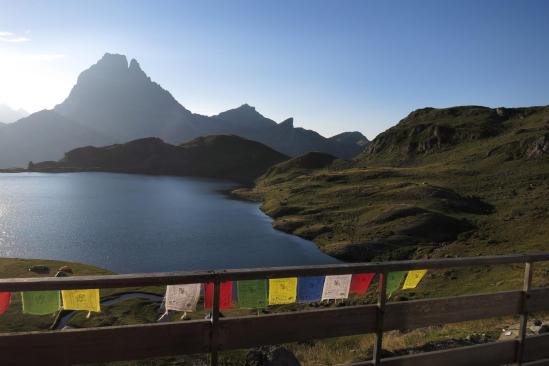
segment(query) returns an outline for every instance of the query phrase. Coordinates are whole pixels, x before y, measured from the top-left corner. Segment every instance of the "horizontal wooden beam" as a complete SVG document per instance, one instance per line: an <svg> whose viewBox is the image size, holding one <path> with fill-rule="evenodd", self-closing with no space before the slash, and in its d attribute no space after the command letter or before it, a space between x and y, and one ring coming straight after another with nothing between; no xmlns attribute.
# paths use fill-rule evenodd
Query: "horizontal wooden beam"
<svg viewBox="0 0 549 366"><path fill-rule="evenodd" d="M496 293L439 298L390 303L386 305L384 320L384 330L393 330L398 329L402 330L413 329L427 326L490 318L499 316L514 315L520 312L522 291L509 291Z"/></svg>
<svg viewBox="0 0 549 366"><path fill-rule="evenodd" d="M382 359L381 365L386 366L483 366L499 366L505 364L509 364L514 362L516 345L516 341L502 341L451 349L386 358ZM369 366L373 365L371 361L366 361L352 364L349 366Z"/></svg>
<svg viewBox="0 0 549 366"><path fill-rule="evenodd" d="M329 275L363 273L375 273L412 270L417 269L433 269L463 267L485 265L495 265L530 262L549 261L549 253L540 253L536 254L525 254L496 256L470 257L413 260L359 263L344 263L323 265L307 266L279 267L248 269L234 269L215 271L222 281L231 280L243 280L261 278L276 278L296 276L306 276Z"/></svg>
<svg viewBox="0 0 549 366"><path fill-rule="evenodd" d="M0 292L5 291L10 292L67 289L113 288L136 287L176 284L201 283L210 282L215 278L215 274L210 272L169 272L165 273L156 273L109 275L85 276L63 277L44 277L28 278L0 279Z"/></svg>
<svg viewBox="0 0 549 366"><path fill-rule="evenodd" d="M527 312L535 312L543 310L549 310L549 288L535 288L537 289L532 289L528 292L527 307Z"/></svg>
<svg viewBox="0 0 549 366"><path fill-rule="evenodd" d="M544 359L535 361L529 362L528 362L521 364L524 366L549 366L549 359Z"/></svg>
<svg viewBox="0 0 549 366"><path fill-rule="evenodd" d="M232 318L223 318L219 320L219 346L221 350L228 350L263 345L277 344L315 339L370 333L374 331L377 313L375 305L366 305L340 308L283 313L260 316L251 316Z"/></svg>
<svg viewBox="0 0 549 366"><path fill-rule="evenodd" d="M530 361L549 358L549 334L542 334L540 335L532 336L527 338L524 350L523 359L526 361Z"/></svg>
<svg viewBox="0 0 549 366"><path fill-rule="evenodd" d="M47 365L68 365L95 362L104 362L128 360L208 352L209 348L209 334L211 325L210 321L204 320L172 323L137 325L65 330L59 331L0 334L0 354L2 359L1 364L10 366Z"/></svg>
<svg viewBox="0 0 549 366"><path fill-rule="evenodd" d="M519 263L545 261L549 261L549 253L494 256L452 258L382 262L378 263L347 263L307 266L274 267L250 269L238 269L211 271L144 273L136 274L93 276L84 276L57 278L45 277L34 278L0 279L0 291L23 291L84 288L114 288L210 282L217 278L221 281L254 279L261 278L277 278L295 276L308 276L346 274L375 272L375 273L421 269L433 269Z"/></svg>

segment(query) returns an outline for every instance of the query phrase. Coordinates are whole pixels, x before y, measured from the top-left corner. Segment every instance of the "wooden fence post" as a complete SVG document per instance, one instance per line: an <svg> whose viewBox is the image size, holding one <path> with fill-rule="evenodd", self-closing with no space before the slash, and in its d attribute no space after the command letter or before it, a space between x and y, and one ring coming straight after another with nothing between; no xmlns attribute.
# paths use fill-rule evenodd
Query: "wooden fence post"
<svg viewBox="0 0 549 366"><path fill-rule="evenodd" d="M211 349L210 354L211 358L210 362L211 366L218 366L218 332L219 312L220 298L220 282L219 278L214 279L213 298L211 320L211 337L210 341Z"/></svg>
<svg viewBox="0 0 549 366"><path fill-rule="evenodd" d="M381 364L381 358L383 338L383 321L385 309L386 299L387 277L387 272L380 273L378 295L376 325L375 342L373 352L373 365L378 366Z"/></svg>
<svg viewBox="0 0 549 366"><path fill-rule="evenodd" d="M522 295L521 310L519 335L517 347L516 358L516 362L518 366L522 365L523 361L523 357L525 341L527 332L528 314L528 304L529 292L531 287L533 272L533 263L529 262L526 262L524 275Z"/></svg>

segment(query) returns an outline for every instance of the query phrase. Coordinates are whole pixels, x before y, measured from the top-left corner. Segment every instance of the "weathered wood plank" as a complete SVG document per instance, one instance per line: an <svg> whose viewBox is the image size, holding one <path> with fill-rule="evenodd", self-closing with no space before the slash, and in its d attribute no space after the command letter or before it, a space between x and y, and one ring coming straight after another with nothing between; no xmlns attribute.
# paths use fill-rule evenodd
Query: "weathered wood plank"
<svg viewBox="0 0 549 366"><path fill-rule="evenodd" d="M524 349L523 358L526 361L530 361L542 359L549 358L549 334L543 334L541 335L527 337Z"/></svg>
<svg viewBox="0 0 549 366"><path fill-rule="evenodd" d="M21 291L32 291L61 289L116 288L165 285L212 282L215 278L215 274L211 272L173 272L169 273L153 273L133 274L111 275L85 276L63 277L44 277L28 278L0 279L0 291L14 292Z"/></svg>
<svg viewBox="0 0 549 366"><path fill-rule="evenodd" d="M62 365L95 362L102 362L128 360L196 353L209 351L209 332L212 324L206 320L159 324L152 324L95 328L65 330L61 331L6 334L0 334L0 355L2 355L2 365Z"/></svg>
<svg viewBox="0 0 549 366"><path fill-rule="evenodd" d="M503 341L471 346L439 351L435 351L416 355L410 355L401 357L387 358L382 361L382 366L485 366L499 366L505 364L513 363L515 357L516 341Z"/></svg>
<svg viewBox="0 0 549 366"><path fill-rule="evenodd" d="M523 362L523 366L549 366L549 359L544 359L542 360L535 361L524 363Z"/></svg>
<svg viewBox="0 0 549 366"><path fill-rule="evenodd" d="M503 341L446 350L437 351L394 357L382 359L381 365L386 366L486 366L498 366L505 364L513 363L515 355L516 341ZM370 361L366 361L352 364L349 366L370 366L374 364Z"/></svg>
<svg viewBox="0 0 549 366"><path fill-rule="evenodd" d="M419 300L386 304L384 327L385 330L406 329L413 329L426 326L480 319L516 314L520 312L522 295L522 291L510 291L497 293Z"/></svg>
<svg viewBox="0 0 549 366"><path fill-rule="evenodd" d="M214 271L150 273L118 275L94 276L85 276L57 278L0 279L0 291L22 291L87 288L113 288L210 282L217 278L222 281L254 279L259 278L276 278L292 276L307 276L345 274L368 272L380 272L403 271L417 269L431 269L488 265L549 261L549 253L540 253L538 254L528 254L476 257L447 258L439 259L399 261L393 261L377 263L348 263L308 266L277 267L250 269L238 269Z"/></svg>
<svg viewBox="0 0 549 366"><path fill-rule="evenodd" d="M250 269L242 269L228 270L216 272L220 275L222 280L241 280L265 277L273 278L278 277L301 276L329 275L372 272L379 273L383 272L402 271L418 269L433 269L474 266L481 265L496 265L518 263L545 261L549 261L549 253L536 253L534 254L522 254L495 256L467 257L397 261L358 263L346 263L325 265L290 267L281 267Z"/></svg>
<svg viewBox="0 0 549 366"><path fill-rule="evenodd" d="M377 313L375 305L362 306L275 314L260 316L250 316L234 318L223 318L219 320L219 348L225 350L244 348L260 345L276 344L322 338L375 332L376 315Z"/></svg>
<svg viewBox="0 0 549 366"><path fill-rule="evenodd" d="M528 312L533 312L540 311L549 310L549 288L536 288L530 290L527 302L527 308Z"/></svg>

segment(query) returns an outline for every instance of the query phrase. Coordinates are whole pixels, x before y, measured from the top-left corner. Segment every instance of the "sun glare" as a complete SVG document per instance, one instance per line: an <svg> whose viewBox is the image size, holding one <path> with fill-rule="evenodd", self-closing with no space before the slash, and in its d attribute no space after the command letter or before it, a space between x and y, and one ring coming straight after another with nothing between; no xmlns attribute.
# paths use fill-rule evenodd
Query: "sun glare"
<svg viewBox="0 0 549 366"><path fill-rule="evenodd" d="M0 51L0 101L14 108L22 108L30 112L52 107L61 101L67 96L74 81L70 76L60 70L55 64L65 56L60 54L18 53Z"/></svg>

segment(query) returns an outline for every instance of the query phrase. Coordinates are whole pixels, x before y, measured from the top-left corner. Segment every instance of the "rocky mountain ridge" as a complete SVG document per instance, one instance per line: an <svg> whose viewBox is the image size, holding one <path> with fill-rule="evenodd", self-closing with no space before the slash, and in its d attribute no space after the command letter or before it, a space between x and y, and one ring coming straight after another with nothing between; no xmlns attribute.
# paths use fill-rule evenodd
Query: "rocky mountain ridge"
<svg viewBox="0 0 549 366"><path fill-rule="evenodd" d="M78 146L120 143L147 137L157 137L171 144L179 144L201 136L224 134L231 134L258 141L286 155L295 156L312 151L320 151L347 159L354 157L364 149L369 141L363 135L357 132L326 138L314 131L294 127L292 117L279 124L263 116L252 107L246 104L210 117L192 113L180 104L169 92L153 81L141 68L134 58L128 63L127 56L107 53L96 63L79 75L77 82L66 99L52 110L39 112L1 129L0 136L0 167L23 166L30 160L55 160L61 158L64 152ZM35 130L28 129L31 120ZM71 127L61 128L69 123Z"/></svg>

